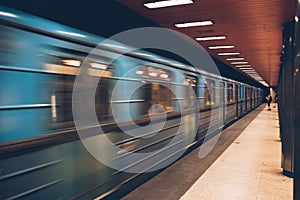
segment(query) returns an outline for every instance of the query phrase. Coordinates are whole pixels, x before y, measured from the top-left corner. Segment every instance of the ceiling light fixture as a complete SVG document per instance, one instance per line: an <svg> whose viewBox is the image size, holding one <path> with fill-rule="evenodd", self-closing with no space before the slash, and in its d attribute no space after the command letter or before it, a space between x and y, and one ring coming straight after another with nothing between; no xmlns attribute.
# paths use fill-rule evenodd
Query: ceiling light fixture
<svg viewBox="0 0 300 200"><path fill-rule="evenodd" d="M235 65L236 64L248 64L248 62L244 61L246 62L232 62L230 63Z"/></svg>
<svg viewBox="0 0 300 200"><path fill-rule="evenodd" d="M160 8L174 6L190 4L195 3L191 0L166 0L164 1L156 1L158 2L145 3L144 6L150 9Z"/></svg>
<svg viewBox="0 0 300 200"><path fill-rule="evenodd" d="M223 49L234 48L234 46L230 45L226 45L222 46L210 46L207 48L212 49Z"/></svg>
<svg viewBox="0 0 300 200"><path fill-rule="evenodd" d="M215 40L219 40L226 39L226 36L212 36L208 37L199 37L195 38L195 40L200 41L206 41Z"/></svg>
<svg viewBox="0 0 300 200"><path fill-rule="evenodd" d="M217 55L223 56L232 55L238 55L241 53L237 52L228 53L230 52L226 53L218 53Z"/></svg>
<svg viewBox="0 0 300 200"><path fill-rule="evenodd" d="M235 67L239 68L242 67L251 67L251 65L236 65Z"/></svg>
<svg viewBox="0 0 300 200"><path fill-rule="evenodd" d="M246 58L227 58L226 60L230 61L243 60Z"/></svg>
<svg viewBox="0 0 300 200"><path fill-rule="evenodd" d="M245 68L238 68L241 70L247 70L256 71L251 68L247 68L249 67Z"/></svg>
<svg viewBox="0 0 300 200"><path fill-rule="evenodd" d="M178 28L185 28L189 27L202 26L212 25L214 23L211 21L201 21L197 22L191 22L183 23L175 24L174 26Z"/></svg>

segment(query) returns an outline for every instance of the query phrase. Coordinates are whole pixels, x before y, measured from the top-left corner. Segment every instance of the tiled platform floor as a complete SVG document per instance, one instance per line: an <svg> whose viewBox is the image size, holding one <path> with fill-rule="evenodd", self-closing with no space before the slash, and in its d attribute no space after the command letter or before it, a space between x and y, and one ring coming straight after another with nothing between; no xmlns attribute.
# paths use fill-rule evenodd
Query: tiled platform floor
<svg viewBox="0 0 300 200"><path fill-rule="evenodd" d="M293 191L293 180L283 175L282 170L280 166L281 162L281 143L279 137L279 122L276 108L272 108L272 111L268 111L265 107L243 132L234 142L213 164L182 197L181 200L257 200L291 200Z"/></svg>

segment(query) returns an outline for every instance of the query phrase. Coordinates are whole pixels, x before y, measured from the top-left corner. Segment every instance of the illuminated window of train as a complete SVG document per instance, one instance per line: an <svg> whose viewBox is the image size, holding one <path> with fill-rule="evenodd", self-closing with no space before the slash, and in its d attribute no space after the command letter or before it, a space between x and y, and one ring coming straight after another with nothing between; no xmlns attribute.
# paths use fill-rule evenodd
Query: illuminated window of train
<svg viewBox="0 0 300 200"><path fill-rule="evenodd" d="M184 99L185 99L184 103L184 107L187 108L194 108L192 107L196 106L197 96L197 78L193 76L189 75L185 75L184 86L185 84L184 92L185 94Z"/></svg>
<svg viewBox="0 0 300 200"><path fill-rule="evenodd" d="M46 93L50 93L51 104L53 105L51 111L52 121L50 129L54 129L67 128L73 126L72 105L72 99L73 85L79 68L81 63L87 54L83 52L56 47L46 46L43 50L43 54L40 55L40 59L49 75L50 79L47 87L49 88ZM95 108L98 119L100 123L106 123L107 121L111 121L112 117L109 101L109 97L111 94L111 79L113 72L113 66L108 64L109 58L105 58L100 56L92 56L85 60L89 67L87 72L90 76L90 80L98 80L100 75L101 77L98 83L95 96Z"/></svg>
<svg viewBox="0 0 300 200"><path fill-rule="evenodd" d="M88 54L83 52L78 51L59 47L50 46L46 45L41 48L41 53L39 56L40 61L41 61L45 71L53 73L61 74L76 75L79 67L84 59Z"/></svg>
<svg viewBox="0 0 300 200"><path fill-rule="evenodd" d="M215 81L214 81L210 79L206 79L205 82L205 89L204 93L205 103L206 107L208 105L214 105L215 101Z"/></svg>
<svg viewBox="0 0 300 200"><path fill-rule="evenodd" d="M137 103L136 105L132 104L130 108L131 115L139 117L157 114L164 112L170 112L174 111L174 107L173 102L174 95L173 93L169 88L173 87L169 84L165 84L167 83L161 84L157 82L151 82L145 84L137 89L132 96L136 99L142 99L143 101ZM134 111L140 113L133 113Z"/></svg>
<svg viewBox="0 0 300 200"><path fill-rule="evenodd" d="M188 85L192 87L193 90L195 95L197 95L197 78L193 76L187 75L185 75L185 78L184 85Z"/></svg>
<svg viewBox="0 0 300 200"><path fill-rule="evenodd" d="M227 102L229 103L234 101L234 97L233 92L234 94L233 89L233 84L229 84L228 82L227 87Z"/></svg>
<svg viewBox="0 0 300 200"><path fill-rule="evenodd" d="M133 75L130 76L137 76L141 78L157 80L166 81L171 81L173 78L172 73L168 70L155 67L151 66L143 65L144 66L140 66L135 72L136 75L131 74Z"/></svg>
<svg viewBox="0 0 300 200"><path fill-rule="evenodd" d="M247 88L247 99L250 100L251 94L250 96L251 92L251 88Z"/></svg>
<svg viewBox="0 0 300 200"><path fill-rule="evenodd" d="M142 80L143 85L136 90L132 95L130 101L135 103L130 103L130 109L131 115L133 119L138 118L142 116L146 116L156 114L163 112L170 112L174 111L174 95L170 88L174 87L172 84L173 72L165 69L144 65L139 66L134 72L126 75L133 78L137 77Z"/></svg>
<svg viewBox="0 0 300 200"><path fill-rule="evenodd" d="M204 95L205 91L205 85L204 80L201 76L198 80L198 103L200 108L204 106L205 105L204 101L205 99Z"/></svg>

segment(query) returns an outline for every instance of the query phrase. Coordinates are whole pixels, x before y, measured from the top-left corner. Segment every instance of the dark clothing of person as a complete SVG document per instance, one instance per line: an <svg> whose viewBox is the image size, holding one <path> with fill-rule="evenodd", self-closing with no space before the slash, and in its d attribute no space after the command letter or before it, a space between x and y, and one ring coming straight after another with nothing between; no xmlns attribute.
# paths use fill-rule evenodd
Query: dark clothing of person
<svg viewBox="0 0 300 200"><path fill-rule="evenodd" d="M268 99L268 103L267 101L268 106L269 108L272 101L272 96L270 95Z"/></svg>

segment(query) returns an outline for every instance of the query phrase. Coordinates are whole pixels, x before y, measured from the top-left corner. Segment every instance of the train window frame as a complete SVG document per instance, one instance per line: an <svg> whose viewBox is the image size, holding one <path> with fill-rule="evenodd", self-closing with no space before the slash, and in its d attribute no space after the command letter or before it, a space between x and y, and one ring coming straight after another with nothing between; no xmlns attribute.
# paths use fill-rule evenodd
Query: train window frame
<svg viewBox="0 0 300 200"><path fill-rule="evenodd" d="M234 103L235 101L235 95L234 84L232 83L227 82L226 87L227 92L226 94L227 98L226 99L227 103Z"/></svg>
<svg viewBox="0 0 300 200"><path fill-rule="evenodd" d="M207 106L212 106L216 104L216 89L215 84L216 86L216 81L210 78L205 78L204 83L204 105Z"/></svg>

